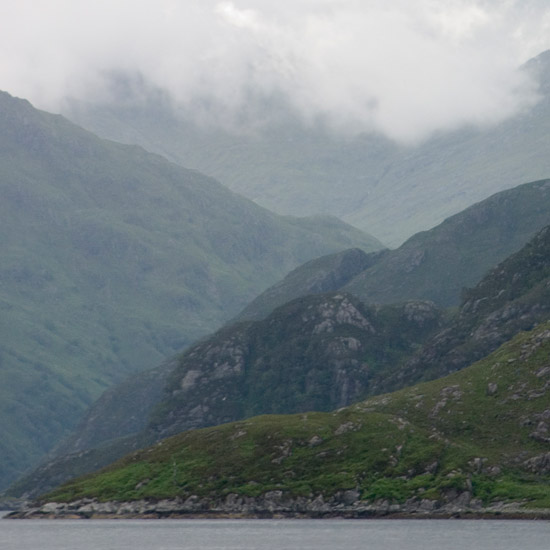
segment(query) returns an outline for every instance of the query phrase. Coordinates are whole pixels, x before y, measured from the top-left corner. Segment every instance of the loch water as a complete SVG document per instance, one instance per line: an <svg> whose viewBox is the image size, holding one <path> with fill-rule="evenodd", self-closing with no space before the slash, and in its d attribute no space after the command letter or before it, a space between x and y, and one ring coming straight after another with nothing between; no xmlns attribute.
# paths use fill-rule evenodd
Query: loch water
<svg viewBox="0 0 550 550"><path fill-rule="evenodd" d="M13 520L1 519L0 524L0 549L5 550L246 550L398 550L550 550L550 521L480 520L221 520Z"/></svg>

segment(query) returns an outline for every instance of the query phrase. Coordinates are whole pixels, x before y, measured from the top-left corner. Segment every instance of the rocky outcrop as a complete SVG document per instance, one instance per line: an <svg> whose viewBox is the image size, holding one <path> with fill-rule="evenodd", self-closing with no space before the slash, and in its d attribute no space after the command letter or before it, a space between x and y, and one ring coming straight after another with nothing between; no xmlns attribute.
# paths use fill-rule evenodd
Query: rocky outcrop
<svg viewBox="0 0 550 550"><path fill-rule="evenodd" d="M530 330L536 325L550 318L550 226L542 230L522 249L491 270L474 288L463 291L463 302L457 313L443 329L426 342L422 349L408 360L404 365L387 374L381 385L374 388L377 393L398 389L425 380L438 378L463 368L486 356L519 332Z"/></svg>
<svg viewBox="0 0 550 550"><path fill-rule="evenodd" d="M385 366L398 364L440 326L441 312L430 302L414 302L380 308L366 306L347 293L330 293L299 298L277 309L262 321L242 323L227 327L193 347L181 357L180 364L169 377L164 396L151 419L150 430L158 437L164 437L190 429L227 422L261 414L282 414L312 410L325 411L346 406L368 395L371 384L383 375Z"/></svg>
<svg viewBox="0 0 550 550"><path fill-rule="evenodd" d="M357 518L382 517L508 517L550 517L550 509L531 510L523 508L521 502L496 502L485 507L479 499L474 499L469 491L460 492L452 491L442 500L412 498L402 503L385 499L379 499L371 502L360 500L358 490L341 491L330 497L325 497L321 494L307 497L292 497L281 491L270 491L258 497L243 496L233 493L222 499L212 499L194 495L184 499L178 498L155 501L141 500L126 502L109 501L101 502L94 499L84 499L66 503L49 502L36 506L29 505L7 517L15 519L38 519L43 518L66 519L102 518L154 518L199 517L246 517L250 518L273 517L304 517L313 518L334 517Z"/></svg>

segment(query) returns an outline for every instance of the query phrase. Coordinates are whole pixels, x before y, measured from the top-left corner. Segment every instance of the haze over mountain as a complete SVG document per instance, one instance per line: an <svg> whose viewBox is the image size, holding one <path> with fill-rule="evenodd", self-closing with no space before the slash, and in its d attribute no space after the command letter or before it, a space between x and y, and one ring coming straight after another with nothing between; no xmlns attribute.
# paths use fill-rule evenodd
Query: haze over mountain
<svg viewBox="0 0 550 550"><path fill-rule="evenodd" d="M331 213L377 236L388 245L396 245L418 231L430 228L452 214L500 190L515 186L519 182L545 178L550 172L549 146L550 108L550 53L546 52L527 64L522 71L533 76L540 88L538 102L501 122L487 127L470 126L439 133L419 144L399 144L375 132L356 135L336 134L322 124L305 125L295 118L286 101L266 100L261 108L271 120L264 129L260 128L253 132L242 132L196 123L190 112L178 110L169 96L140 79L117 78L112 82L113 98L111 102L71 102L64 110L67 116L100 135L126 143L137 143L185 166L191 166L214 176L233 189L275 211L297 215L320 213Z"/></svg>
<svg viewBox="0 0 550 550"><path fill-rule="evenodd" d="M413 5L405 0L358 2L351 0L325 1L297 0L290 5L270 0L251 0L245 5L238 1L194 0L179 3L168 0L145 0L136 5L124 0L90 3L79 0L59 0L54 7L22 1L4 10L5 31L0 40L3 86L51 110L60 105L66 97L99 100L109 96L109 80L113 73L144 76L145 81L167 93L177 105L194 112L194 119L241 129L261 126L265 119L261 101L281 98L290 105L295 118L313 125L321 119L330 129L346 133L375 132L399 141L415 141L436 132L470 124L489 124L503 120L533 100L530 83L516 70L521 63L550 47L547 30L548 6L544 0L511 0L505 3L489 0L419 0Z"/></svg>
<svg viewBox="0 0 550 550"><path fill-rule="evenodd" d="M236 314L252 297L304 260L351 246L373 249L382 246L374 239L332 217L304 219L278 216L231 192L212 179L175 165L136 146L126 146L103 140L60 117L34 109L28 102L0 93L0 212L2 267L0 271L0 297L2 340L0 351L0 419L4 431L0 443L0 486L20 474L74 425L83 411L106 387L132 372L152 367Z"/></svg>
<svg viewBox="0 0 550 550"><path fill-rule="evenodd" d="M5 31L0 39L2 87L51 110L62 111L98 134L128 143L139 143L187 167L199 169L263 205L284 214L332 213L370 232L392 246L497 191L527 181L547 177L547 91L537 89L537 75L519 67L550 47L547 25L550 9L544 0L440 0L356 2L352 0L314 2L301 0L287 6L273 0L253 0L245 6L231 1L145 2L136 5L120 0L108 3L60 0L54 8L33 4L30 10L21 1L3 12Z"/></svg>

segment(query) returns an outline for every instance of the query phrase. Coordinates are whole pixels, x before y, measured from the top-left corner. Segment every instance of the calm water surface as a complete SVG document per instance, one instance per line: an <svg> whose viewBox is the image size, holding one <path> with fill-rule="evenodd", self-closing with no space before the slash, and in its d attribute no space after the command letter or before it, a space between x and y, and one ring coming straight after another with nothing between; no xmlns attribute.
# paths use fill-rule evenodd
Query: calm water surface
<svg viewBox="0 0 550 550"><path fill-rule="evenodd" d="M0 550L259 550L442 550L550 550L550 521L423 520L92 520L0 520Z"/></svg>

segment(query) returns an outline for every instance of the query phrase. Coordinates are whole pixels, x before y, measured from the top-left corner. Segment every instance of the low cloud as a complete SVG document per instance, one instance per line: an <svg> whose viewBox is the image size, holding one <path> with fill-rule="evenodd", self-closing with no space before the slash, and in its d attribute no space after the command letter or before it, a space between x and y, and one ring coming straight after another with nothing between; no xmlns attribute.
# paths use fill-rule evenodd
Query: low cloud
<svg viewBox="0 0 550 550"><path fill-rule="evenodd" d="M21 0L0 7L0 88L29 99L40 107L57 111L68 96L94 101L109 101L111 92L110 79L113 74L139 75L150 85L163 90L184 110L207 105L208 112L228 124L253 123L266 101L283 101L306 123L324 123L339 132L376 131L402 142L415 142L439 130L451 129L466 124L493 124L527 107L536 100L536 87L518 68L522 62L550 47L550 7L545 0L384 0L297 0L285 6L273 0L224 1L206 0L143 0L137 3L126 0L53 0L47 3Z"/></svg>

